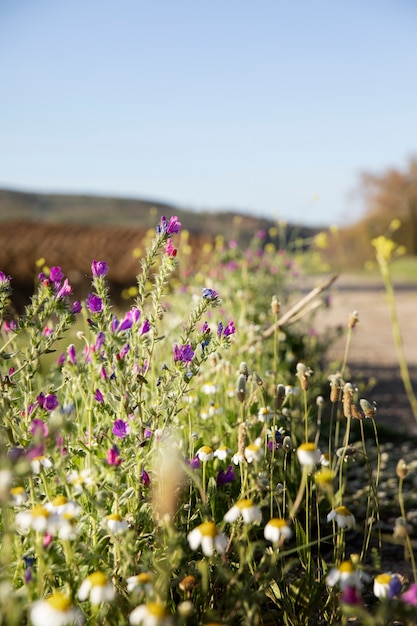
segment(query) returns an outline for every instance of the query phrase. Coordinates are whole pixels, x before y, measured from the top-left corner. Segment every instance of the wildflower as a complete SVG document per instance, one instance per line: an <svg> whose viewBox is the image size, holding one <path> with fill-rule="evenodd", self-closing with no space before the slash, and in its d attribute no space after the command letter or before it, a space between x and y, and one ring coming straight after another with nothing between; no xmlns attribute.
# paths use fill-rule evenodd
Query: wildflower
<svg viewBox="0 0 417 626"><path fill-rule="evenodd" d="M400 459L397 464L396 469L396 473L398 478L404 478L407 476L409 469L405 460L404 459Z"/></svg>
<svg viewBox="0 0 417 626"><path fill-rule="evenodd" d="M244 374L240 373L238 377L237 383L236 396L239 402L244 402L244 401L246 397L246 384L247 378Z"/></svg>
<svg viewBox="0 0 417 626"><path fill-rule="evenodd" d="M86 306L89 310L89 311L93 313L97 313L101 312L103 308L103 304L102 299L98 296L94 294L90 293L87 297L86 302Z"/></svg>
<svg viewBox="0 0 417 626"><path fill-rule="evenodd" d="M298 459L300 463L303 467L311 467L319 463L321 458L321 452L316 446L313 442L307 442L302 444L298 447L297 452Z"/></svg>
<svg viewBox="0 0 417 626"><path fill-rule="evenodd" d="M417 607L417 584L413 583L412 583L406 592L403 593L400 597L401 600L407 604Z"/></svg>
<svg viewBox="0 0 417 626"><path fill-rule="evenodd" d="M94 395L94 399L99 403L101 404L104 402L104 398L100 390L97 388L95 391Z"/></svg>
<svg viewBox="0 0 417 626"><path fill-rule="evenodd" d="M291 538L292 532L285 519L279 518L273 518L265 525L264 532L264 536L267 541L269 541L275 545L281 542Z"/></svg>
<svg viewBox="0 0 417 626"><path fill-rule="evenodd" d="M352 329L356 326L359 321L359 315L357 309L350 314L348 325L349 328Z"/></svg>
<svg viewBox="0 0 417 626"><path fill-rule="evenodd" d="M33 626L64 626L67 624L76 624L80 625L84 623L83 617L80 611L72 605L70 599L62 593L57 591L52 594L45 599L36 601L30 608L30 618Z"/></svg>
<svg viewBox="0 0 417 626"><path fill-rule="evenodd" d="M202 297L208 300L215 300L218 298L218 294L215 290L208 288L202 288Z"/></svg>
<svg viewBox="0 0 417 626"><path fill-rule="evenodd" d="M258 440L256 442L245 447L244 454L247 462L250 463L255 462L259 462L263 454L263 450Z"/></svg>
<svg viewBox="0 0 417 626"><path fill-rule="evenodd" d="M123 439L124 438L130 433L130 427L128 423L121 419L119 419L114 422L112 430L112 434L113 434L118 437Z"/></svg>
<svg viewBox="0 0 417 626"><path fill-rule="evenodd" d="M148 319L145 319L145 320L142 325L140 332L141 335L143 335L149 332L151 328L151 324Z"/></svg>
<svg viewBox="0 0 417 626"><path fill-rule="evenodd" d="M341 596L341 602L348 605L355 606L362 604L362 600L361 596L359 592L355 587L348 586L343 589Z"/></svg>
<svg viewBox="0 0 417 626"><path fill-rule="evenodd" d="M360 399L359 403L362 410L365 416L365 418L372 418L375 416L376 410L376 405L375 403L371 404L368 400L364 399Z"/></svg>
<svg viewBox="0 0 417 626"><path fill-rule="evenodd" d="M259 408L257 416L259 422L267 422L272 420L274 416L274 413L269 406L264 406Z"/></svg>
<svg viewBox="0 0 417 626"><path fill-rule="evenodd" d="M223 332L223 336L226 337L228 337L235 333L236 333L236 328L233 321L229 321Z"/></svg>
<svg viewBox="0 0 417 626"><path fill-rule="evenodd" d="M150 478L149 473L142 469L140 473L140 479L144 487L148 487L150 484Z"/></svg>
<svg viewBox="0 0 417 626"><path fill-rule="evenodd" d="M354 516L347 507L342 505L336 508L330 512L327 516L327 521L329 522L335 519L338 528L345 529L354 528L356 521Z"/></svg>
<svg viewBox="0 0 417 626"><path fill-rule="evenodd" d="M401 582L399 576L395 574L387 573L382 573L375 577L374 581L373 588L374 595L378 598L389 598L391 599L399 593L401 589Z"/></svg>
<svg viewBox="0 0 417 626"><path fill-rule="evenodd" d="M72 311L75 315L76 314L80 313L82 309L82 305L80 301L76 300L72 305Z"/></svg>
<svg viewBox="0 0 417 626"><path fill-rule="evenodd" d="M127 581L127 592L130 593L137 590L142 591L150 595L153 591L153 583L152 576L148 573L144 572L137 575L128 577L126 583Z"/></svg>
<svg viewBox="0 0 417 626"><path fill-rule="evenodd" d="M52 464L51 460L47 457L43 455L39 455L32 458L31 461L32 472L35 474L40 474L42 468L46 470L51 468Z"/></svg>
<svg viewBox="0 0 417 626"><path fill-rule="evenodd" d="M84 580L81 585L78 592L78 599L81 601L90 600L91 604L98 605L104 602L108 602L113 600L115 596L115 590L113 584L108 579L104 573L100 571L95 571Z"/></svg>
<svg viewBox="0 0 417 626"><path fill-rule="evenodd" d="M54 266L50 268L49 273L50 282L59 283L64 279L64 275L60 266Z"/></svg>
<svg viewBox="0 0 417 626"><path fill-rule="evenodd" d="M121 463L123 459L121 458L119 448L115 445L113 445L109 450L107 454L107 463L112 466L119 466Z"/></svg>
<svg viewBox="0 0 417 626"><path fill-rule="evenodd" d="M174 247L171 239L168 239L166 243L165 250L167 256L175 257L177 254L177 249Z"/></svg>
<svg viewBox="0 0 417 626"><path fill-rule="evenodd" d="M143 604L135 608L130 614L129 621L132 626L172 626L173 622L172 618L164 606L156 602L151 602L146 604Z"/></svg>
<svg viewBox="0 0 417 626"><path fill-rule="evenodd" d="M34 530L38 532L46 532L49 526L51 514L44 506L40 506L39 505L30 509L19 512L16 516L15 521L17 530L25 534L30 530Z"/></svg>
<svg viewBox="0 0 417 626"><path fill-rule="evenodd" d="M195 576L190 575L186 575L184 579L183 578L179 584L179 588L186 593L187 597L190 598L191 596L192 591L198 587L198 582Z"/></svg>
<svg viewBox="0 0 417 626"><path fill-rule="evenodd" d="M92 263L92 273L93 277L98 277L106 275L108 272L108 266L106 262L93 260Z"/></svg>
<svg viewBox="0 0 417 626"><path fill-rule="evenodd" d="M302 363L298 363L296 369L296 374L300 381L301 388L305 391L308 389L309 383L309 378L312 374L313 373L311 369L304 364Z"/></svg>
<svg viewBox="0 0 417 626"><path fill-rule="evenodd" d="M10 496L13 503L14 504L18 506L23 504L27 501L28 497L28 496L25 490L22 486L18 486L10 489Z"/></svg>
<svg viewBox="0 0 417 626"><path fill-rule="evenodd" d="M218 385L212 382L206 382L201 388L201 390L204 394L208 395L212 395L216 393L218 391L219 387Z"/></svg>
<svg viewBox="0 0 417 626"><path fill-rule="evenodd" d="M76 470L71 471L67 478L67 482L72 485L77 493L82 493L85 487L91 486L95 484L93 477L89 469L86 469L79 472Z"/></svg>
<svg viewBox="0 0 417 626"><path fill-rule="evenodd" d="M70 284L69 283L68 279L65 279L63 283L56 292L57 299L64 298L72 293L72 288Z"/></svg>
<svg viewBox="0 0 417 626"><path fill-rule="evenodd" d="M77 502L73 500L68 500L64 495L58 495L49 502L44 505L47 510L58 515L62 515L75 516L79 514L82 510L80 506Z"/></svg>
<svg viewBox="0 0 417 626"><path fill-rule="evenodd" d="M40 419L39 419L34 418L31 423L30 430L30 431L33 436L39 436L40 438L44 438L48 436L49 432L48 425Z"/></svg>
<svg viewBox="0 0 417 626"><path fill-rule="evenodd" d="M200 461L205 462L212 460L212 459L214 455L212 448L208 446L202 446L197 452L197 457L198 457Z"/></svg>
<svg viewBox="0 0 417 626"><path fill-rule="evenodd" d="M224 516L224 521L231 523L237 520L241 516L245 524L249 524L253 522L261 522L262 518L262 514L260 508L253 503L252 499L241 499L232 507L229 510Z"/></svg>
<svg viewBox="0 0 417 626"><path fill-rule="evenodd" d="M118 513L113 513L106 517L105 523L108 529L115 535L123 534L128 528L128 525L125 519L123 519Z"/></svg>
<svg viewBox="0 0 417 626"><path fill-rule="evenodd" d="M214 453L214 457L218 458L220 460L226 460L226 459L229 453L230 455L230 450L226 447L228 446L220 446Z"/></svg>
<svg viewBox="0 0 417 626"><path fill-rule="evenodd" d="M352 588L356 588L359 592L362 587L362 582L360 572L356 569L351 561L343 561L339 567L332 568L327 575L326 580L326 584L331 587L332 587L338 584L340 589L343 590L349 587Z"/></svg>
<svg viewBox="0 0 417 626"><path fill-rule="evenodd" d="M191 469L200 469L201 465L201 464L200 460L198 456L196 456L188 462Z"/></svg>
<svg viewBox="0 0 417 626"><path fill-rule="evenodd" d="M231 465L229 465L226 471L222 470L220 470L217 476L216 482L217 486L221 486L231 482L235 479L235 474Z"/></svg>
<svg viewBox="0 0 417 626"><path fill-rule="evenodd" d="M232 461L236 466L245 462L245 456L242 454L238 452L232 456Z"/></svg>
<svg viewBox="0 0 417 626"><path fill-rule="evenodd" d="M179 361L185 363L191 362L194 356L194 352L190 344L179 346L178 347L176 343L173 350L174 352L174 361Z"/></svg>
<svg viewBox="0 0 417 626"><path fill-rule="evenodd" d="M227 543L227 538L225 534L220 532L212 521L208 521L199 525L190 532L187 537L189 544L192 550L196 550L201 545L202 552L206 556L212 556L215 550L219 553L223 554L225 551Z"/></svg>
<svg viewBox="0 0 417 626"><path fill-rule="evenodd" d="M339 458L343 458L344 462L348 462L350 460L354 460L356 455L356 448L350 444L347 446L336 449L336 456Z"/></svg>
<svg viewBox="0 0 417 626"><path fill-rule="evenodd" d="M159 224L156 229L157 233L162 235L169 234L178 234L181 228L181 224L178 220L178 216L172 216L168 222L165 216L162 216Z"/></svg>

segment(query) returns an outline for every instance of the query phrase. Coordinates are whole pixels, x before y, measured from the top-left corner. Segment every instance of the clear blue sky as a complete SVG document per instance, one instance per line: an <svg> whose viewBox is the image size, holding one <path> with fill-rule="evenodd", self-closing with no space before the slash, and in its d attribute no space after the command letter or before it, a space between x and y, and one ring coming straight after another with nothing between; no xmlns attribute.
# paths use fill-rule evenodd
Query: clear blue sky
<svg viewBox="0 0 417 626"><path fill-rule="evenodd" d="M166 201L188 209L234 209L307 224L342 224L359 217L362 206L354 194L361 171L382 172L390 167L405 168L408 158L417 154L417 1L408 0L0 0L0 186L28 190L109 194Z"/></svg>

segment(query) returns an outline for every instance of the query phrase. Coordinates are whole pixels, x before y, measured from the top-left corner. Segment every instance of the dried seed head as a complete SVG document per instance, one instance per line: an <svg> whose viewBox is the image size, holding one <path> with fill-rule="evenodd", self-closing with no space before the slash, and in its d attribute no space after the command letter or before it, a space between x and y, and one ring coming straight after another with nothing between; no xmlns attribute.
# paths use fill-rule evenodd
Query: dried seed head
<svg viewBox="0 0 417 626"><path fill-rule="evenodd" d="M333 404L340 400L340 394L342 386L342 381L339 373L329 376L330 388L330 400Z"/></svg>
<svg viewBox="0 0 417 626"><path fill-rule="evenodd" d="M336 454L338 458L343 458L345 462L349 461L350 460L354 460L356 455L356 448L351 445L347 445L349 446L342 447L337 449Z"/></svg>
<svg viewBox="0 0 417 626"><path fill-rule="evenodd" d="M199 583L195 577L191 575L187 575L179 584L179 588L187 594L187 597L191 597L190 596L193 590L197 587Z"/></svg>
<svg viewBox="0 0 417 626"><path fill-rule="evenodd" d="M376 410L376 405L375 403L371 404L368 400L364 399L360 399L360 404L362 411L363 411L366 418L372 418L375 416Z"/></svg>
<svg viewBox="0 0 417 626"><path fill-rule="evenodd" d="M286 392L285 385L281 384L278 384L277 387L276 391L275 404L276 409L280 409L281 408L286 396Z"/></svg>
<svg viewBox="0 0 417 626"><path fill-rule="evenodd" d="M312 375L313 371L304 364L300 362L297 364L296 371L296 375L299 379L301 388L305 391L308 389L308 380L311 375Z"/></svg>
<svg viewBox="0 0 417 626"><path fill-rule="evenodd" d="M362 412L356 405L352 403L350 408L351 410L351 416L355 419L362 419L364 418L364 414Z"/></svg>
<svg viewBox="0 0 417 626"><path fill-rule="evenodd" d="M247 430L245 425L246 424L242 423L239 425L238 432L238 454L241 458L246 459L245 455L246 441Z"/></svg>
<svg viewBox="0 0 417 626"><path fill-rule="evenodd" d="M273 315L277 317L279 315L280 311L280 303L276 296L275 295L272 297L271 306L271 310Z"/></svg>
<svg viewBox="0 0 417 626"><path fill-rule="evenodd" d="M400 459L397 464L396 469L396 473L399 478L404 478L407 476L409 469L404 459Z"/></svg>
<svg viewBox="0 0 417 626"><path fill-rule="evenodd" d="M349 382L344 385L343 390L343 412L346 419L352 416L353 397L354 393L354 389L352 384Z"/></svg>
<svg viewBox="0 0 417 626"><path fill-rule="evenodd" d="M359 320L359 315L357 309L350 314L349 320L348 327L352 329L355 327Z"/></svg>
<svg viewBox="0 0 417 626"><path fill-rule="evenodd" d="M237 383L236 396L239 402L244 402L244 401L246 397L246 381L247 379L243 373L239 374L239 375Z"/></svg>
<svg viewBox="0 0 417 626"><path fill-rule="evenodd" d="M396 538L402 539L406 538L409 533L410 529L409 526L406 522L403 517L399 517L395 519L395 524L393 532L393 536Z"/></svg>

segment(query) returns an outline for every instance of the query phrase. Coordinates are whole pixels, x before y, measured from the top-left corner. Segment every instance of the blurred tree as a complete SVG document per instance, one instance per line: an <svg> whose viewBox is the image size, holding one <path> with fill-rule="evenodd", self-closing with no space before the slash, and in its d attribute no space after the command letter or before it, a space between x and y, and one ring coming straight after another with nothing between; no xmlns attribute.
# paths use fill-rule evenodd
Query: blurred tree
<svg viewBox="0 0 417 626"><path fill-rule="evenodd" d="M384 232L393 218L398 218L401 222L401 226L395 234L395 240L406 247L409 254L417 255L417 157L412 157L403 172L397 169L390 169L381 174L363 173L360 180L360 192L364 199L367 207L364 221L371 225L371 230L378 229L379 233L371 233L373 237Z"/></svg>

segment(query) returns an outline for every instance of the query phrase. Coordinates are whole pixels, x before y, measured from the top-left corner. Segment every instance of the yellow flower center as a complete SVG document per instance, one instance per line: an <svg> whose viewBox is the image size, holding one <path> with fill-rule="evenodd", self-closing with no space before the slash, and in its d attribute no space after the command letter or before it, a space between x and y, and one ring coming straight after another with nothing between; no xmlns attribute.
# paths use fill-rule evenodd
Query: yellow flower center
<svg viewBox="0 0 417 626"><path fill-rule="evenodd" d="M252 499L244 499L237 502L236 506L240 509L250 508L253 507L253 503Z"/></svg>
<svg viewBox="0 0 417 626"><path fill-rule="evenodd" d="M307 442L305 443L304 443L299 446L299 450L302 450L308 452L314 452L316 449L316 444L315 446L314 442Z"/></svg>
<svg viewBox="0 0 417 626"><path fill-rule="evenodd" d="M375 581L380 584L383 585L389 585L389 584L391 580L391 575L387 573L384 573L377 576L376 575Z"/></svg>
<svg viewBox="0 0 417 626"><path fill-rule="evenodd" d="M156 602L151 602L146 605L147 607L148 613L152 616L159 618L163 618L163 617L167 616L167 612L165 608L163 606Z"/></svg>
<svg viewBox="0 0 417 626"><path fill-rule="evenodd" d="M66 497L62 495L58 495L52 500L52 504L57 507L65 505L68 501Z"/></svg>
<svg viewBox="0 0 417 626"><path fill-rule="evenodd" d="M212 453L213 451L211 447L207 446L202 446L199 451L201 453L208 455Z"/></svg>
<svg viewBox="0 0 417 626"><path fill-rule="evenodd" d="M346 506L343 505L338 507L335 510L336 514L339 515L347 517L352 515L350 511Z"/></svg>
<svg viewBox="0 0 417 626"><path fill-rule="evenodd" d="M150 574L146 573L141 573L137 575L137 582L141 584L144 584L152 582L152 578L151 578Z"/></svg>
<svg viewBox="0 0 417 626"><path fill-rule="evenodd" d="M347 573L345 574L353 573L355 570L351 562L349 561L343 561L340 566L339 568L339 572L342 573Z"/></svg>
<svg viewBox="0 0 417 626"><path fill-rule="evenodd" d="M320 484L331 484L335 476L333 470L326 468L315 473L314 477L316 482Z"/></svg>
<svg viewBox="0 0 417 626"><path fill-rule="evenodd" d="M23 487L22 486L18 486L18 487L11 488L10 491L11 495L15 496L22 495L24 492L25 491Z"/></svg>
<svg viewBox="0 0 417 626"><path fill-rule="evenodd" d="M286 526L287 524L285 520L281 518L272 518L268 523L269 526L273 526L275 528L280 529Z"/></svg>
<svg viewBox="0 0 417 626"><path fill-rule="evenodd" d="M104 587L107 584L108 580L106 576L103 572L99 571L89 574L88 579L92 586Z"/></svg>
<svg viewBox="0 0 417 626"><path fill-rule="evenodd" d="M46 599L46 602L56 610L63 612L68 611L71 605L69 598L63 594L59 592L55 592Z"/></svg>
<svg viewBox="0 0 417 626"><path fill-rule="evenodd" d="M122 517L118 514L114 513L107 516L108 521L109 520L112 520L117 522L121 522L122 521Z"/></svg>
<svg viewBox="0 0 417 626"><path fill-rule="evenodd" d="M42 506L34 506L36 507L32 508L31 513L32 517L43 517L48 518L50 515L49 511Z"/></svg>
<svg viewBox="0 0 417 626"><path fill-rule="evenodd" d="M218 531L215 524L211 521L207 521L200 525L199 528L200 532L202 536L211 537L215 537L218 535Z"/></svg>

